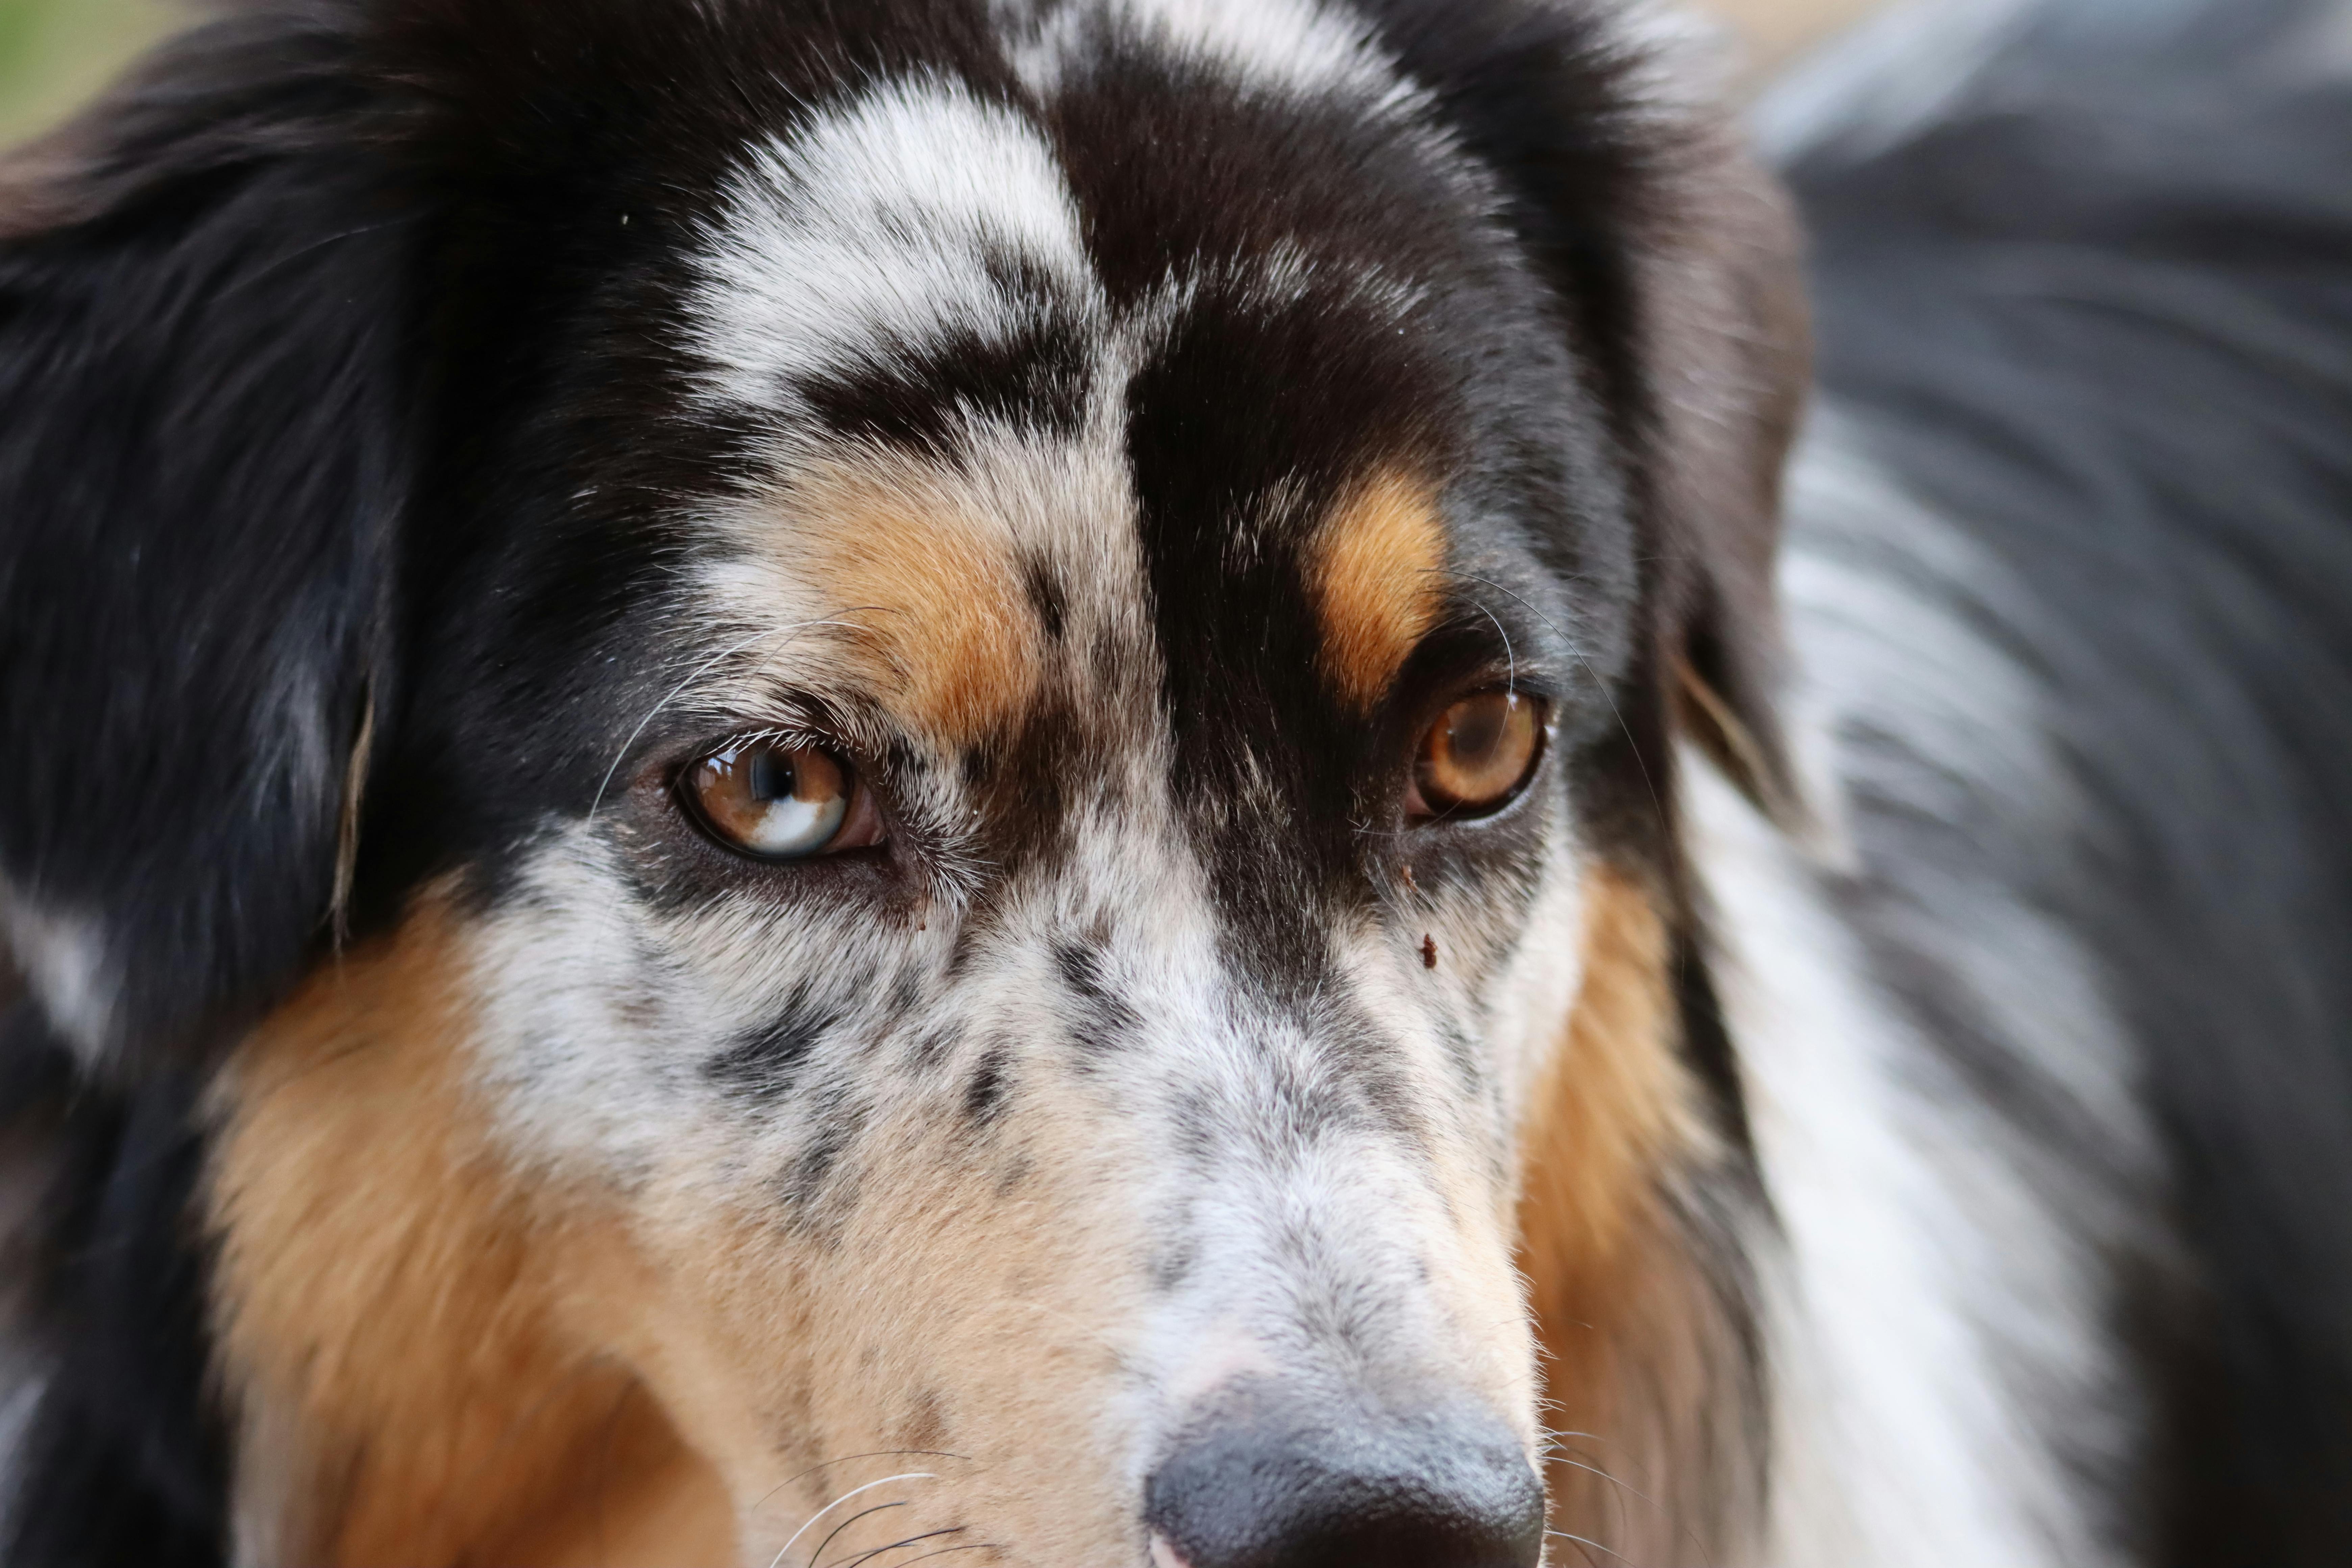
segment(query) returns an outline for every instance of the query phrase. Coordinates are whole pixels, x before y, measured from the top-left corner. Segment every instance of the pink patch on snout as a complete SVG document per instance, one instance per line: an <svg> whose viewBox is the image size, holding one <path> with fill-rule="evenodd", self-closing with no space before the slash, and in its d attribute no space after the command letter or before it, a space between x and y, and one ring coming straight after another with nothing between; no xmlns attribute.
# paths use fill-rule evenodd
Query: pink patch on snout
<svg viewBox="0 0 2352 1568"><path fill-rule="evenodd" d="M1275 1376L1280 1368L1257 1340L1229 1323L1202 1337L1193 1352L1170 1382L1164 1393L1171 1405L1182 1409L1244 1376Z"/></svg>
<svg viewBox="0 0 2352 1568"><path fill-rule="evenodd" d="M1189 1564L1172 1547L1163 1536L1154 1532L1150 1541L1150 1556L1154 1568L1189 1568Z"/></svg>

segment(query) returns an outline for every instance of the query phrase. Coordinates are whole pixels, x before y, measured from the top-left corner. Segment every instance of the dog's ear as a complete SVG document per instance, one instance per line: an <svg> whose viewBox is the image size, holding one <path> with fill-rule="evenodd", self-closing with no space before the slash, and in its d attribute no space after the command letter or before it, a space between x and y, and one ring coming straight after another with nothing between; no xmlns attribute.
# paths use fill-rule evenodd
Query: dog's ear
<svg viewBox="0 0 2352 1568"><path fill-rule="evenodd" d="M1679 168L1661 172L1659 210L1631 266L1650 423L1634 447L1661 569L1656 603L1669 703L1687 732L1767 814L1791 824L1801 809L1776 703L1783 658L1774 574L1780 534L1783 466L1797 430L1810 371L1810 335L1796 218L1778 185L1748 159L1727 127L1695 125Z"/></svg>
<svg viewBox="0 0 2352 1568"><path fill-rule="evenodd" d="M1621 0L1365 0L1408 69L1433 94L1452 132L1502 183L1506 216L1555 293L1579 352L1596 370L1644 530L1643 594L1658 641L1636 661L1662 684L1667 708L1751 795L1777 814L1795 811L1795 796L1774 703L1781 651L1772 574L1780 533L1780 471L1798 421L1811 362L1797 223L1776 183L1748 158L1727 114L1706 90L1715 73L1704 36L1670 30L1647 6Z"/></svg>
<svg viewBox="0 0 2352 1568"><path fill-rule="evenodd" d="M393 531L403 503L404 257L412 241L367 130L371 109L339 37L321 26L260 11L212 26L170 49L81 123L11 158L0 181L0 935L55 1030L97 1064L194 1044L265 1002L319 948L328 929L372 714L385 702Z"/></svg>

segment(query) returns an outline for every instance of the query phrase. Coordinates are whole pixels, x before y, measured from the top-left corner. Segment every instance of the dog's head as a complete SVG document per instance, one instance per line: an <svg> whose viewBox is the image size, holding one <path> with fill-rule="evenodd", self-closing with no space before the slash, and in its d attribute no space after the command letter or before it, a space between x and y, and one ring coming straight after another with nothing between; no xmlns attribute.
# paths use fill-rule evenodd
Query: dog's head
<svg viewBox="0 0 2352 1568"><path fill-rule="evenodd" d="M214 1364L236 1431L237 1531L256 1561L511 1561L599 1475L707 1468L747 1561L896 1565L950 1550L1034 1563L1533 1563L1548 1432L1595 1400L1630 1425L1712 1332L1674 1305L1719 1289L1664 1262L1678 1183L1738 1142L1727 1075L1681 1018L1697 984L1672 831L1675 734L1694 733L1763 795L1780 788L1769 711L1771 505L1799 360L1778 211L1660 74L1657 47L1598 4L885 4L406 3L241 12L179 47L20 183L1 255L0 918L53 1027L100 1078L204 1058ZM1522 1262L1562 1338L1548 1417Z"/></svg>

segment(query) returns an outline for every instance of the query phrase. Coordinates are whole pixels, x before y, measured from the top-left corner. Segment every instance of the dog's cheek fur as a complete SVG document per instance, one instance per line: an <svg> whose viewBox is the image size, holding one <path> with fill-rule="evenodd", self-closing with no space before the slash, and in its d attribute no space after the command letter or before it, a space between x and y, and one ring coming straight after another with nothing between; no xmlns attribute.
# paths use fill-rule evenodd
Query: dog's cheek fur
<svg viewBox="0 0 2352 1568"><path fill-rule="evenodd" d="M1549 1060L1528 1091L1521 1132L1520 1258L1545 1354L1546 1416L1556 1433L1549 1477L1554 1526L1629 1562L1676 1561L1694 1552L1729 1559L1751 1544L1761 1501L1759 1434L1726 1415L1754 1404L1749 1316L1738 1255L1712 1219L1705 1195L1728 1165L1685 1054L1675 939L1654 886L1604 862L1587 874L1578 992Z"/></svg>
<svg viewBox="0 0 2352 1568"><path fill-rule="evenodd" d="M497 1080L516 1043L486 1037L479 986L503 946L444 902L426 902L390 943L327 973L246 1043L215 1094L220 1130L212 1179L221 1360L241 1420L239 1535L264 1560L373 1563L549 1559L646 1527L676 1530L651 1560L726 1562L737 1510L745 1550L770 1556L834 1493L894 1471L928 1472L883 1520L897 1535L987 1529L1043 1561L1085 1561L1137 1544L1115 1438L1092 1468L1032 1435L1089 1431L1115 1378L1114 1324L1139 1316L1145 1239L1118 1180L1123 1161L1081 1135L1088 1118L1044 1078L1023 1088L1024 1124L1080 1131L1022 1138L1009 1191L1005 1161L975 1157L972 1129L959 1116L899 1116L861 1139L856 1198L822 1234L798 1223L793 1201L751 1173L731 1186L701 1157L719 1137L757 1166L759 1140L691 1125L660 1166L637 1168L625 1198L595 1180L578 1144L551 1163L499 1110ZM953 1451L861 1467L841 1458L900 1447ZM646 1040L604 1039L596 1048L643 1051ZM1043 1207L1054 1223L1006 1225Z"/></svg>
<svg viewBox="0 0 2352 1568"><path fill-rule="evenodd" d="M611 1206L593 1194L564 1201L519 1180L470 1086L466 1049L474 1026L465 922L446 900L428 897L394 937L321 973L242 1045L214 1087L208 1214L219 1253L215 1284L218 1366L239 1426L236 1531L241 1554L257 1561L409 1564L563 1550L560 1541L530 1533L536 1521L566 1516L625 1537L631 1518L656 1502L688 1514L698 1557L723 1561L725 1513L693 1502L710 1492L629 1373L567 1326L574 1302L618 1299Z"/></svg>
<svg viewBox="0 0 2352 1568"><path fill-rule="evenodd" d="M715 1225L691 1172L675 1191L648 1194L638 1219L668 1291L652 1309L641 1353L662 1357L655 1375L719 1461L740 1504L746 1552L770 1558L835 1497L890 1476L863 1503L898 1505L862 1525L842 1508L803 1547L841 1526L835 1553L938 1531L938 1541L1040 1562L1111 1561L1139 1551L1116 1409L1123 1326L1146 1310L1148 1237L1118 1178L1121 1158L1077 1133L1086 1125L1049 1080L1024 1085L1018 1119L1028 1125L1010 1160L975 1155L972 1130L953 1115L898 1115L862 1138L856 1200L836 1229L816 1241L748 1206Z"/></svg>

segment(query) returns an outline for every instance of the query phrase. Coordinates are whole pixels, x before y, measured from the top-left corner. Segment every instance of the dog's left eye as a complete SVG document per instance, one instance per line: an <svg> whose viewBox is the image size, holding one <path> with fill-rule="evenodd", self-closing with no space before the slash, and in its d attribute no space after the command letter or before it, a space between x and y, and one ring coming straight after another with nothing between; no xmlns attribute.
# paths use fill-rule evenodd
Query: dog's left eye
<svg viewBox="0 0 2352 1568"><path fill-rule="evenodd" d="M1538 700L1509 689L1474 693L1449 707L1423 736L1407 792L1406 815L1416 819L1477 817L1499 810L1525 789L1539 761L1544 733L1543 707Z"/></svg>
<svg viewBox="0 0 2352 1568"><path fill-rule="evenodd" d="M730 847L761 859L790 860L872 845L880 839L880 815L849 763L819 747L751 739L730 742L691 764L681 781L680 795L709 832Z"/></svg>

